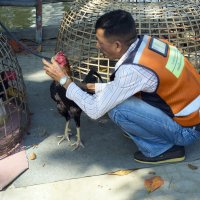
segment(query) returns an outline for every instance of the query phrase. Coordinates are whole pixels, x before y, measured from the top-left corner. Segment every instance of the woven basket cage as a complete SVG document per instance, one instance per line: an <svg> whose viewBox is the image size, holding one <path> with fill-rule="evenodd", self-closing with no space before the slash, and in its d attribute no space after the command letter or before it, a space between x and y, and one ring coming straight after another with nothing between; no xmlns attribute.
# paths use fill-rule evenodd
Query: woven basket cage
<svg viewBox="0 0 200 200"><path fill-rule="evenodd" d="M188 1L182 0L178 1L172 0L158 1L154 0L150 1L145 0L141 1L115 0L96 0L86 1L81 0L74 3L68 12L65 13L61 22L58 37L57 39L56 52L61 50L65 52L70 62L72 68L74 80L82 81L91 68L95 68L101 75L105 82L109 81L110 74L113 72L116 61L112 61L107 58L96 48L95 25L97 19L103 14L112 10L122 9L130 12L135 19L138 35L147 35L154 36L159 38L166 39L176 46L190 61L199 71L200 69L200 6L199 1L194 1L190 0Z"/></svg>
<svg viewBox="0 0 200 200"><path fill-rule="evenodd" d="M25 89L22 73L20 66L14 53L10 46L6 37L0 32L0 159L12 153L16 149L28 127L29 121L29 110L27 104Z"/></svg>

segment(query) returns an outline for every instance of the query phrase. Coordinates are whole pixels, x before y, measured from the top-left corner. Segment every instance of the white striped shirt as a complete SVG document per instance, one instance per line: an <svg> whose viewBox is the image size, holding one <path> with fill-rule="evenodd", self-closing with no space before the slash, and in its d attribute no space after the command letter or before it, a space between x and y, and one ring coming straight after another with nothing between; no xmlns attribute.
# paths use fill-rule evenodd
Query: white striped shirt
<svg viewBox="0 0 200 200"><path fill-rule="evenodd" d="M115 67L116 72L114 81L106 83L95 83L95 95L90 95L86 92L82 91L76 84L72 82L68 87L66 93L66 97L74 101L90 118L94 119L98 119L110 110L139 91L152 92L156 89L158 82L157 78L153 72L149 70L139 66L131 64L123 64L119 69L119 67L128 56L129 54L135 47L138 42L138 40L132 44L124 55L120 59L116 64Z"/></svg>

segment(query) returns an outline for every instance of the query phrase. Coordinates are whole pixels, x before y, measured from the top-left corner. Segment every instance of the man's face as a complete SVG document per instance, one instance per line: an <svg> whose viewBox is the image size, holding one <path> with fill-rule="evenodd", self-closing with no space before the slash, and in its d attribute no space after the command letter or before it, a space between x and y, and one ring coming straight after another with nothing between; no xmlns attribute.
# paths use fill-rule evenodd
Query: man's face
<svg viewBox="0 0 200 200"><path fill-rule="evenodd" d="M102 53L107 57L112 60L114 59L118 59L119 57L117 50L117 47L116 42L110 39L104 37L104 29L99 28L99 29L96 30L96 34L97 42L96 47L101 50Z"/></svg>

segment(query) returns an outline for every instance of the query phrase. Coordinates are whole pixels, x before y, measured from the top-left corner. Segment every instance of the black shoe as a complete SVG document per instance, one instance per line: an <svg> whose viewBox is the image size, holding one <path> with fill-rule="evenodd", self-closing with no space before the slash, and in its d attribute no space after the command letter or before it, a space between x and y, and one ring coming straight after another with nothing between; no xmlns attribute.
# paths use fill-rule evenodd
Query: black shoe
<svg viewBox="0 0 200 200"><path fill-rule="evenodd" d="M165 163L178 162L183 161L185 158L185 150L183 146L174 146L168 150L160 155L155 157L147 157L144 155L139 151L137 151L134 155L134 160L141 163L152 164L158 164Z"/></svg>

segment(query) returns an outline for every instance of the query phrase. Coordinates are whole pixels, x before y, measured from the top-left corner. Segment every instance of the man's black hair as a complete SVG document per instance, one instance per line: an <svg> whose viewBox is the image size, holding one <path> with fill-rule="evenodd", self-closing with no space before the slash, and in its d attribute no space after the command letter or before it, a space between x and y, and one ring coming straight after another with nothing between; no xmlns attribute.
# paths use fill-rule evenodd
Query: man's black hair
<svg viewBox="0 0 200 200"><path fill-rule="evenodd" d="M122 40L125 41L131 40L132 41L136 40L137 36L135 24L135 22L132 16L129 12L122 10L113 10L115 11L111 11L101 16L97 21L95 27L95 31L100 28L104 29L104 35L106 38L113 37L117 37L117 38Z"/></svg>

